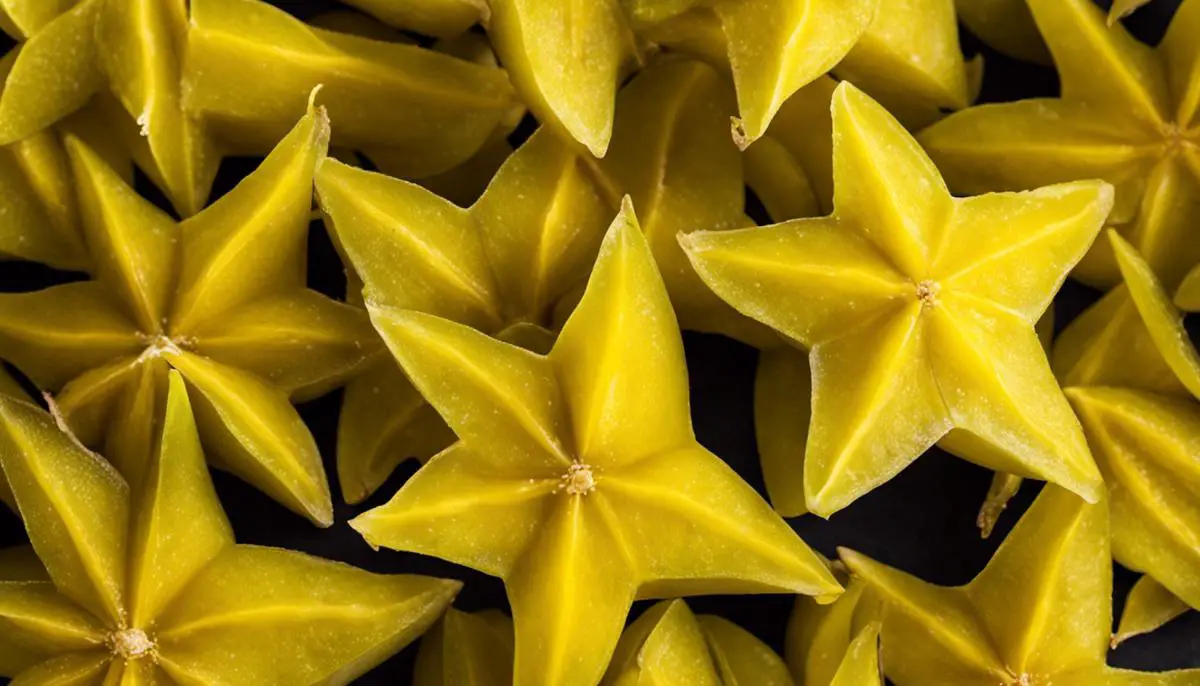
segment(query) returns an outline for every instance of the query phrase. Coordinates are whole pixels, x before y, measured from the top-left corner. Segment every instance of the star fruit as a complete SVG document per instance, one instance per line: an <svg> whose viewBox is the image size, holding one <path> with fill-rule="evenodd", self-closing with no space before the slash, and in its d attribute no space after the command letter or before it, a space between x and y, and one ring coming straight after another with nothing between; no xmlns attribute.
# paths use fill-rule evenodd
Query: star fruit
<svg viewBox="0 0 1200 686"><path fill-rule="evenodd" d="M741 684L763 686L794 686L782 658L752 634L723 618L709 615L695 616L684 600L664 600L651 607L629 626L622 635L601 686L737 686Z"/></svg>
<svg viewBox="0 0 1200 686"><path fill-rule="evenodd" d="M96 39L104 49L98 51L111 88L130 116L135 119L146 144L132 148L140 166L166 194L179 214L184 217L195 215L206 203L222 156L203 123L183 110L182 62L188 35L187 0L106 0L96 28Z"/></svg>
<svg viewBox="0 0 1200 686"><path fill-rule="evenodd" d="M1113 558L1128 568L1147 574L1127 603L1115 641L1148 631L1180 614L1188 606L1200 608L1200 488L1200 405L1192 395L1200 392L1200 359L1182 327L1180 312L1175 309L1145 260L1119 234L1109 231L1124 283L1085 313L1061 335L1055 361L1069 368L1065 392L1082 424L1107 486L1112 523ZM1114 318L1102 319L1114 299L1121 303ZM1082 356L1075 357L1084 337L1093 340ZM1097 334L1095 322L1108 324Z"/></svg>
<svg viewBox="0 0 1200 686"><path fill-rule="evenodd" d="M956 12L959 19L981 41L1001 53L1014 58L1041 64L1051 64L1051 57L1025 0L955 0Z"/></svg>
<svg viewBox="0 0 1200 686"><path fill-rule="evenodd" d="M598 162L563 143L549 129L541 129L506 161L479 202L464 210L417 186L331 161L323 166L316 182L321 204L348 265L366 285L366 299L382 306L418 310L450 319L540 352L548 350L555 330L574 304L622 193L629 193L647 218L643 227L683 327L727 334L757 346L778 345L777 336L726 306L699 280L675 238L677 232L703 228L718 230L753 225L743 212L744 188L738 151L729 137L725 107L733 97L717 73L699 62L672 60L652 65L633 79L620 94L614 140L608 157ZM359 502L379 487L400 461L408 457L428 458L454 439L389 357L347 384L339 433L338 465L343 494L350 502Z"/></svg>
<svg viewBox="0 0 1200 686"><path fill-rule="evenodd" d="M441 38L453 38L467 31L471 26L488 17L490 12L487 0L345 0L345 4L355 7L396 28L410 30L420 33Z"/></svg>
<svg viewBox="0 0 1200 686"><path fill-rule="evenodd" d="M362 312L305 288L305 257L314 170L324 156L329 125L322 109L312 107L256 172L202 212L179 225L132 190L83 144L67 141L79 188L84 227L91 255L97 262L95 280L72 283L36 292L0 295L0 353L23 371L41 388L56 391L56 412L86 445L106 444L105 453L133 485L139 483L152 450L152 438L169 367L180 370L192 391L202 435L215 464L241 477L291 509L324 526L332 523L332 502L315 441L289 400L311 399L337 386L371 355L375 340Z"/></svg>
<svg viewBox="0 0 1200 686"><path fill-rule="evenodd" d="M810 351L812 367L812 418L804 454L803 489L809 510L827 517L891 478L935 443L993 470L1054 481L1094 501L1103 487L1078 424L1052 374L1033 328L1071 268L1089 247L1111 206L1113 189L1101 182L1077 182L1020 194L997 194L961 199L951 197L933 165L899 123L862 92L843 81L833 98L835 210L831 217L795 220L769 227L719 233L697 232L679 238L702 279L720 296L744 314L766 324Z"/></svg>
<svg viewBox="0 0 1200 686"><path fill-rule="evenodd" d="M596 157L605 157L612 133L616 95L624 65L636 59L642 41L688 52L708 56L717 43L718 60L731 71L737 94L736 136L744 146L761 136L786 97L832 68L850 49L872 19L878 0L685 0L681 2L654 3L601 0L589 3L570 3L565 0L496 0L491 3L490 35L517 88L536 116L586 147ZM696 31L661 26L682 20L701 25ZM697 47L694 37L697 32L712 39ZM686 39L676 43L676 34Z"/></svg>
<svg viewBox="0 0 1200 686"><path fill-rule="evenodd" d="M850 550L841 550L841 558L854 575L866 582L884 605L882 639L886 651L885 670L896 686L947 684L959 686L1181 686L1200 680L1200 669L1151 674L1107 667L1105 658L1110 643L1112 582L1107 508L1104 503L1090 505L1069 492L1048 484L979 575L964 587L935 586Z"/></svg>
<svg viewBox="0 0 1200 686"><path fill-rule="evenodd" d="M371 545L437 556L505 580L516 631L514 684L595 684L605 672L633 600L713 593L799 593L829 597L842 591L824 564L730 467L697 444L691 427L686 368L678 329L665 288L627 200L606 236L584 295L547 356L540 355L496 340L463 325L421 313L373 306L372 319L409 377L461 439L425 464L388 503L350 522Z"/></svg>
<svg viewBox="0 0 1200 686"><path fill-rule="evenodd" d="M839 78L850 81L883 105L910 129L919 129L940 119L944 110L958 110L968 107L976 98L981 85L983 65L982 56L977 56L968 66L959 45L957 17L953 3L946 0L918 0L906 2L881 2L874 19L855 45L833 70Z"/></svg>
<svg viewBox="0 0 1200 686"><path fill-rule="evenodd" d="M785 647L786 661L796 686L884 686L879 642L881 626L878 620L878 603L862 581L851 578L844 593L833 603L822 605L810 598L798 597L788 623Z"/></svg>
<svg viewBox="0 0 1200 686"><path fill-rule="evenodd" d="M9 0L0 6L4 10L0 25L19 40L18 45L0 60L0 79L4 80L0 94L0 145L10 145L27 138L51 126L82 107L103 85L103 77L95 47L94 28L106 0L82 0L76 3L68 3L61 0Z"/></svg>
<svg viewBox="0 0 1200 686"><path fill-rule="evenodd" d="M1063 97L974 107L951 116L922 133L920 140L957 194L1023 189L1084 178L1103 178L1116 186L1116 201L1110 222L1140 251L1169 288L1173 288L1200 257L1196 228L1200 221L1200 44L1193 39L1200 31L1200 0L1184 0L1159 48L1139 44L1119 23L1109 26L1101 9L1089 0L1030 0L1030 8L1053 54L1061 78ZM1090 285L1107 288L1119 282L1118 270L1108 241L1100 241L1074 271L1075 277Z"/></svg>
<svg viewBox="0 0 1200 686"><path fill-rule="evenodd" d="M292 551L236 544L210 480L182 376L172 370L161 436L140 490L131 488L106 461L79 446L45 411L24 402L0 398L0 465L10 480L31 541L49 577L0 580L0 675L14 676L17 684L273 684L292 686L348 683L400 650L434 622L460 588L460 582L417 576L381 576ZM0 571L0 579L19 575Z"/></svg>
<svg viewBox="0 0 1200 686"><path fill-rule="evenodd" d="M321 98L335 124L333 144L339 147L389 149L394 160L407 162L406 177L428 176L452 168L475 154L514 107L514 91L503 69L479 65L413 45L389 43L312 27L259 0L193 0L184 65L184 109L205 121L214 135L237 151L259 153L269 149L304 111L306 96L314 87L323 86Z"/></svg>
<svg viewBox="0 0 1200 686"><path fill-rule="evenodd" d="M16 381L0 366L0 397L5 397L23 399L27 398L26 394ZM0 503L7 505L15 511L16 509L16 504L11 491L4 476L2 468L0 471Z"/></svg>
<svg viewBox="0 0 1200 686"><path fill-rule="evenodd" d="M512 621L500 611L492 610L472 614L449 608L436 625L422 637L414 673L413 686L510 686L512 682L512 670L514 649L514 634Z"/></svg>

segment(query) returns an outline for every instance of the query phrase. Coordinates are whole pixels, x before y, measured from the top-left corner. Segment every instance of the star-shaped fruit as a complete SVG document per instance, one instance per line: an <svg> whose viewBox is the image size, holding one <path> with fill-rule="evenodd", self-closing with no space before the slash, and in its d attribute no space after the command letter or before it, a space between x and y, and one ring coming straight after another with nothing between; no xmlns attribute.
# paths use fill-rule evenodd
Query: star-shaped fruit
<svg viewBox="0 0 1200 686"><path fill-rule="evenodd" d="M1148 575L1127 604L1115 641L1152 629L1180 613L1185 606L1200 607L1200 463L1195 457L1200 443L1200 405L1192 395L1200 393L1200 359L1182 326L1182 314L1176 310L1147 263L1130 244L1110 229L1109 234L1124 283L1077 319L1060 337L1055 360L1062 366L1067 396L1080 419L1107 486L1112 522L1113 556L1122 565Z"/></svg>
<svg viewBox="0 0 1200 686"><path fill-rule="evenodd" d="M964 109L974 101L981 85L983 67L982 56L977 56L967 65L959 45L957 16L954 5L944 0L917 0L913 2L881 2L874 20L849 52L834 69L839 78L850 81L883 105L911 130L921 128L941 118L942 112Z"/></svg>
<svg viewBox="0 0 1200 686"><path fill-rule="evenodd" d="M1196 229L1200 222L1200 59L1200 0L1184 0L1161 44L1155 49L1136 41L1119 23L1109 26L1101 9L1090 0L1030 0L1029 5L1053 54L1062 83L1063 97L974 107L951 116L922 133L921 141L956 193L1031 189L1045 184L1101 177L1116 186L1116 204L1109 220L1141 253L1171 289L1200 258ZM1108 241L1099 241L1073 274L1089 285L1108 288L1120 279Z"/></svg>
<svg viewBox="0 0 1200 686"><path fill-rule="evenodd" d="M41 388L56 392L56 411L86 445L106 444L105 453L132 484L139 483L150 455L168 367L180 370L192 391L204 440L215 464L242 477L288 507L325 526L332 522L331 499L315 441L288 399L311 399L337 386L369 357L376 343L363 313L305 288L305 255L314 170L325 154L329 125L322 109L311 109L256 171L206 210L179 225L138 195L87 147L75 139L67 141L80 194L84 229L97 278L30 293L0 295L0 351Z"/></svg>
<svg viewBox="0 0 1200 686"><path fill-rule="evenodd" d="M1174 296L1174 304L1185 312L1200 312L1200 264L1196 264L1188 273L1179 285Z"/></svg>
<svg viewBox="0 0 1200 686"><path fill-rule="evenodd" d="M145 143L132 148L139 164L165 193L180 216L189 217L200 211L206 203L222 156L202 121L182 111L182 65L188 30L187 0L106 0L96 28L96 39L103 48L98 51L111 89L131 117L135 119Z"/></svg>
<svg viewBox="0 0 1200 686"><path fill-rule="evenodd" d="M779 345L778 336L725 305L699 280L675 238L678 232L702 228L718 230L752 225L744 214L744 185L738 151L729 137L725 105L732 106L732 94L717 72L698 62L672 60L649 66L621 91L613 145L607 158L599 162L559 140L550 129L541 129L505 162L480 200L465 210L417 186L330 160L316 177L320 202L350 270L365 283L367 299L380 306L417 310L462 323L538 352L548 351L555 331L577 299L605 230L626 192L648 217L643 228L665 280L674 307L684 328L724 333L756 345ZM380 486L399 462L409 457L427 458L449 445L453 437L388 356L347 385L339 433L338 465L343 494L351 502L359 502Z"/></svg>
<svg viewBox="0 0 1200 686"><path fill-rule="evenodd" d="M385 42L308 26L285 12L259 0L192 0L184 69L184 110L203 119L217 137L236 151L260 153L272 147L304 111L307 94L318 85L334 126L333 145L353 149L390 150L394 165L406 162L405 176L413 179L451 169L476 153L515 106L513 89L504 70L476 64L417 46Z"/></svg>
<svg viewBox="0 0 1200 686"><path fill-rule="evenodd" d="M479 613L465 613L450 607L436 625L423 636L417 658L412 686L511 686L514 648L514 632L512 620L499 611L491 610Z"/></svg>
<svg viewBox="0 0 1200 686"><path fill-rule="evenodd" d="M1110 644L1114 648L1130 638L1152 632L1191 609L1185 602L1172 593L1150 575L1142 575L1134 585L1128 595L1116 631L1113 635Z"/></svg>
<svg viewBox="0 0 1200 686"><path fill-rule="evenodd" d="M622 635L601 686L638 686L644 684L659 686L736 686L740 684L767 686L793 686L784 661L769 647L752 634L723 618L710 615L694 615L684 600L664 600L645 611Z"/></svg>
<svg viewBox="0 0 1200 686"><path fill-rule="evenodd" d="M882 638L886 653L885 667L888 678L898 686L926 686L933 684L975 686L1183 686L1200 680L1200 668L1153 674L1112 668L1105 665L1110 636L1112 583L1107 506L1103 503L1089 505L1070 492L1048 484L984 569L973 581L962 587L935 586L855 552L842 549L841 558L854 574L866 582L884 604Z"/></svg>
<svg viewBox="0 0 1200 686"><path fill-rule="evenodd" d="M729 304L810 350L812 365L812 417L803 464L804 490L809 510L826 517L895 475L935 443L991 469L1057 482L1094 501L1102 485L1078 424L1055 381L1033 328L1072 266L1090 246L1112 203L1112 189L1101 182L1078 182L1025 193L954 199L919 146L884 109L845 81L835 93L833 103L835 208L832 217L796 220L769 227L719 233L695 232L680 239L702 279Z"/></svg>
<svg viewBox="0 0 1200 686"><path fill-rule="evenodd" d="M106 461L83 448L43 410L22 401L0 398L0 465L11 483L21 515L48 578L0 581L0 675L16 677L14 683L96 686L103 684L250 684L298 686L348 683L400 650L434 622L462 586L458 582L418 576L381 576L291 551L236 544L209 477L183 378L172 370L161 435L141 489L132 489ZM0 580L17 575L0 570Z"/></svg>
<svg viewBox="0 0 1200 686"><path fill-rule="evenodd" d="M775 113L789 95L826 72L848 52L872 20L879 0L707 0L676 2L646 2L639 0L601 0L583 4L559 0L498 0L491 3L490 34L519 91L536 116L585 146L595 157L604 157L612 135L616 94L625 65L635 61L644 42L703 57L712 57L731 71L737 94L736 134L740 144L747 145L763 134Z"/></svg>
<svg viewBox="0 0 1200 686"><path fill-rule="evenodd" d="M440 557L504 579L516 630L515 684L594 684L602 677L634 599L715 593L777 592L832 596L841 590L821 559L724 463L696 443L690 421L687 380L681 340L668 297L628 201L607 234L583 297L546 357L496 340L468 327L425 314L373 306L372 319L409 377L461 439L420 469L388 503L351 522L370 544Z"/></svg>
<svg viewBox="0 0 1200 686"><path fill-rule="evenodd" d="M463 33L473 25L489 16L490 11L486 0L345 0L345 4L355 7L394 27L441 38L453 38Z"/></svg>
<svg viewBox="0 0 1200 686"><path fill-rule="evenodd" d="M0 366L0 398L5 397L23 399L27 399L25 392L13 378ZM16 509L16 504L11 491L3 474L3 470L0 468L0 503L7 505L15 511Z"/></svg>
<svg viewBox="0 0 1200 686"><path fill-rule="evenodd" d="M807 597L798 597L789 620L785 643L785 659L795 683L800 686L883 686L879 644L880 631L878 602L875 594L861 580L849 578L845 591L835 602L822 605ZM842 566L835 563L835 569Z"/></svg>
<svg viewBox="0 0 1200 686"><path fill-rule="evenodd" d="M1051 64L1051 57L1025 0L955 0L956 13L960 21L979 39L1002 54L1018 59L1041 64Z"/></svg>
<svg viewBox="0 0 1200 686"><path fill-rule="evenodd" d="M95 26L106 0L84 0L74 3L57 0L28 0L6 3L0 26L19 40L19 44L0 60L0 80L4 81L0 95L0 145L10 145L46 129L83 106L104 83L95 45Z"/></svg>

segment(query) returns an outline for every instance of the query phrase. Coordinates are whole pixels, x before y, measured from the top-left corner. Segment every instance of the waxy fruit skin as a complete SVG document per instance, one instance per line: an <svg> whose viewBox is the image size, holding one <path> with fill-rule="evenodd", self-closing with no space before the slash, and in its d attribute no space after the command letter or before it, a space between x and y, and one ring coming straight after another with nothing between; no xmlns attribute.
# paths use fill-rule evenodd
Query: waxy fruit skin
<svg viewBox="0 0 1200 686"><path fill-rule="evenodd" d="M605 230L626 192L647 217L642 226L681 324L686 329L722 333L759 347L781 346L777 335L731 309L700 281L675 238L680 231L733 229L753 225L744 213L744 186L739 154L728 135L726 107L733 104L732 94L717 72L695 61L667 60L641 71L620 93L614 139L608 157L599 161L575 151L543 126L505 162L480 199L465 210L413 184L329 161L315 180L327 224L353 277L351 299L359 297L356 279L365 284L365 299L379 306L417 310L462 323L537 352L545 352L579 296ZM407 457L426 459L453 442L453 436L389 358L380 361L347 385L339 434L338 463L343 495L350 503L364 500Z"/></svg>
<svg viewBox="0 0 1200 686"><path fill-rule="evenodd" d="M1110 642L1111 647L1115 648L1125 641L1136 636L1152 632L1191 609L1185 602L1176 596L1149 575L1142 575L1134 585L1126 599L1124 609L1119 620L1118 627Z"/></svg>
<svg viewBox="0 0 1200 686"><path fill-rule="evenodd" d="M0 673L18 684L122 685L253 684L288 686L343 686L409 644L436 620L460 588L459 582L416 576L381 576L291 551L236 544L209 477L182 376L172 370L161 433L140 489L132 489L108 463L59 429L51 415L24 401L0 398L0 467L11 482L18 508L44 571L22 551L0 553Z"/></svg>
<svg viewBox="0 0 1200 686"><path fill-rule="evenodd" d="M839 78L853 83L880 103L910 130L920 129L940 119L944 110L961 110L973 103L982 81L983 59L979 55L968 65L959 44L957 19L954 0L891 0L880 3L873 22L833 71Z"/></svg>
<svg viewBox="0 0 1200 686"><path fill-rule="evenodd" d="M104 453L131 484L139 485L153 450L152 440L163 401L167 369L177 368L186 379L209 456L216 465L238 475L320 526L332 524L332 502L315 441L289 400L314 398L336 387L368 359L377 343L362 312L305 288L305 254L314 172L325 154L329 127L322 108L311 108L255 172L206 210L179 224L138 195L82 141L68 138L68 149L79 191L83 227L96 278L31 293L0 295L0 354L26 373L38 387L55 392L55 411L87 445L105 445Z"/></svg>
<svg viewBox="0 0 1200 686"><path fill-rule="evenodd" d="M385 42L311 27L260 0L193 0L184 69L184 110L205 120L213 134L238 153L262 154L278 141L304 111L307 94L319 85L334 128L334 146L388 150L394 164L405 163L406 176L414 178L432 175L453 168L476 153L515 106L513 88L504 70L472 63L413 45Z"/></svg>
<svg viewBox="0 0 1200 686"><path fill-rule="evenodd" d="M1025 0L955 0L957 17L976 37L999 52L1011 57L1040 64L1051 64L1052 59Z"/></svg>
<svg viewBox="0 0 1200 686"><path fill-rule="evenodd" d="M1154 629L1191 607L1200 607L1200 488L1200 402L1200 360L1183 327L1182 317L1141 255L1112 229L1108 232L1124 283L1083 314L1060 337L1056 354L1067 396L1080 419L1092 451L1105 478L1112 521L1113 558L1123 565L1146 574L1128 601L1113 643Z"/></svg>
<svg viewBox="0 0 1200 686"><path fill-rule="evenodd" d="M139 165L165 193L180 216L189 217L199 212L206 205L222 154L203 123L182 109L183 78L182 65L188 30L188 8L186 0L104 0L104 6L96 26L96 39L103 48L97 51L110 87L138 128L145 140L131 149Z"/></svg>
<svg viewBox="0 0 1200 686"><path fill-rule="evenodd" d="M738 95L733 135L742 148L762 136L779 108L790 95L828 71L844 57L874 18L879 0L690 0L650 3L633 0L497 0L491 3L490 35L519 92L538 118L600 158L606 155L613 130L616 93L624 72L644 66L648 47L663 47L702 58L731 74Z"/></svg>
<svg viewBox="0 0 1200 686"><path fill-rule="evenodd" d="M793 682L782 659L758 638L725 619L707 615L695 616L684 600L664 600L648 609L623 632L601 686L793 686Z"/></svg>
<svg viewBox="0 0 1200 686"><path fill-rule="evenodd" d="M1154 49L1135 40L1119 22L1109 25L1102 10L1090 0L1029 0L1029 6L1052 52L1062 84L1062 99L1038 99L978 106L956 113L921 133L920 140L956 194L1026 190L1053 183L1100 177L1116 186L1116 201L1107 225L1116 228L1139 251L1170 290L1200 259L1196 228L1200 223L1200 52L1200 0L1183 0L1161 44ZM1109 242L1100 240L1072 275L1094 287L1110 288L1121 280Z"/></svg>
<svg viewBox="0 0 1200 686"><path fill-rule="evenodd" d="M717 593L780 592L831 597L842 591L822 560L728 467L696 442L691 426L682 342L668 296L628 200L607 233L584 295L546 357L498 341L465 326L425 314L372 306L372 319L405 372L461 439L425 464L386 505L368 512L351 522L370 544L440 557L504 579L513 612L516 634L514 684L594 685L603 675L634 599Z"/></svg>
<svg viewBox="0 0 1200 686"><path fill-rule="evenodd" d="M83 0L67 10L58 0L48 0L36 12L39 16L23 16L24 26L6 26L20 42L0 60L0 79L4 80L0 94L0 146L7 146L30 137L51 126L82 107L103 85L104 79L96 52L94 27L107 0ZM14 14L6 13L8 19L14 19Z"/></svg>
<svg viewBox="0 0 1200 686"><path fill-rule="evenodd" d="M804 492L808 510L827 517L895 475L935 443L984 466L1003 472L1058 482L1094 502L1103 486L1078 424L1053 377L1033 327L1072 267L1089 248L1112 204L1112 188L1101 182L1077 182L1020 194L998 194L959 199L950 196L932 163L897 121L863 93L844 81L833 96L835 210L831 217L795 220L768 227L720 233L696 232L679 238L701 278L733 307L810 350L813 385L812 419L803 460Z"/></svg>
<svg viewBox="0 0 1200 686"><path fill-rule="evenodd" d="M1104 502L1090 505L1071 493L1048 483L985 568L971 583L960 587L935 586L855 552L842 549L840 557L854 575L864 581L883 603L882 641L885 648L887 677L898 686L1021 686L1027 684L1062 686L1184 686L1200 680L1200 668L1150 674L1112 668L1105 663L1110 638L1112 585L1107 506Z"/></svg>
<svg viewBox="0 0 1200 686"><path fill-rule="evenodd" d="M512 620L498 610L489 610L478 613L468 613L449 608L438 623L422 637L415 668L413 686L511 686L514 649L514 633Z"/></svg>
<svg viewBox="0 0 1200 686"><path fill-rule="evenodd" d="M788 623L785 647L786 661L796 686L883 686L882 664L880 658L880 643L879 602L862 581L851 578L846 586L846 592L833 603L822 605L810 598L798 597Z"/></svg>
<svg viewBox="0 0 1200 686"><path fill-rule="evenodd" d="M345 0L345 4L355 7L396 28L410 30L427 35L443 38L453 38L462 34L475 24L489 16L487 0Z"/></svg>

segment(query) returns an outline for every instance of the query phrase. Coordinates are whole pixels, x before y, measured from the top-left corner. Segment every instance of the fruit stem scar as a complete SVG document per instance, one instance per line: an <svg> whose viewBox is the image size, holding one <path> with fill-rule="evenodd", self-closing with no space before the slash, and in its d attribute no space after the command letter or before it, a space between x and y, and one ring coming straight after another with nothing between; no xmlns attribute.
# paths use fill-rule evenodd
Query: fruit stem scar
<svg viewBox="0 0 1200 686"><path fill-rule="evenodd" d="M588 465L581 463L574 463L569 467L567 472L561 477L563 482L560 488L564 489L569 495L586 495L595 489L596 483L592 468Z"/></svg>
<svg viewBox="0 0 1200 686"><path fill-rule="evenodd" d="M938 283L931 280L923 280L916 284L916 288L917 298L921 301L923 306L931 307L937 304L940 287Z"/></svg>
<svg viewBox="0 0 1200 686"><path fill-rule="evenodd" d="M134 628L112 632L109 637L108 642L114 655L118 656L126 660L137 659L152 654L157 646L143 630Z"/></svg>

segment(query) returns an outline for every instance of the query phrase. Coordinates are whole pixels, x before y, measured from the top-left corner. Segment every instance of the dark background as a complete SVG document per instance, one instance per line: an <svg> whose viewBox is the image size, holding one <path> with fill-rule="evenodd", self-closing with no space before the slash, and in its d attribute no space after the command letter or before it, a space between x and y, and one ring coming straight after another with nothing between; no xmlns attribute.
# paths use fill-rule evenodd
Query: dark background
<svg viewBox="0 0 1200 686"><path fill-rule="evenodd" d="M934 449L890 482L826 521L810 516L790 521L794 529L812 546L833 558L836 546L848 546L935 583L952 586L969 581L984 565L1041 487L1029 481L1004 515L990 540L981 540L974 519L989 485L992 473ZM507 607L501 581L436 559L384 550L374 553L346 523L353 516L387 501L415 470L415 461L406 462L369 502L352 508L340 502L333 461L340 391L299 407L323 451L335 501L336 524L328 530L319 530L231 475L214 472L216 487L240 542L296 549L382 573L416 573L458 578L467 582L455 605L467 611ZM749 483L764 494L754 438L752 404L757 351L720 336L684 334L691 379L694 424L700 442L730 463ZM1134 638L1110 653L1110 664L1147 671L1200 666L1200 612L1191 612L1150 635ZM987 59L982 102L1057 95L1058 85L1054 70L1014 61L984 47L964 30L961 38L968 56L982 51ZM688 599L695 612L719 614L739 624L781 652L791 596L715 596ZM320 224L310 229L310 286L334 297L344 296L345 284L341 265ZM86 277L24 263L0 263L0 291L27 291ZM1180 0L1155 0L1125 21L1141 40L1157 43ZM410 684L416 643L355 683L367 685ZM1055 303L1059 329L1098 297L1098 293L1069 280ZM227 190L257 165L257 160L236 158L224 162L213 197ZM0 547L27 541L19 519L0 507ZM303 18L339 5L318 0L277 0L273 3ZM1116 618L1136 575L1118 566L1114 568ZM142 177L138 189L166 208L159 193ZM514 135L514 144L527 136L536 124L527 120ZM766 222L755 198L748 197L748 212ZM1199 327L1194 318L1188 322L1194 341ZM650 604L637 603L633 617Z"/></svg>

